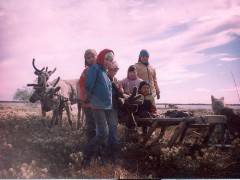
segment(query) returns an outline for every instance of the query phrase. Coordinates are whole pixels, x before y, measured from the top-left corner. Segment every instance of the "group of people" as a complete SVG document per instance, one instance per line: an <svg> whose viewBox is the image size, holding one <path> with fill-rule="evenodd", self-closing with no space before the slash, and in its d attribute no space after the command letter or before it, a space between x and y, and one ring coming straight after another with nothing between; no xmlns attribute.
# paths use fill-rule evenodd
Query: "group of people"
<svg viewBox="0 0 240 180"><path fill-rule="evenodd" d="M107 144L110 150L110 156L113 161L117 158L118 146L118 137L117 128L119 120L118 119L118 99L121 93L129 95L133 92L133 88L137 86L138 88L138 92L143 100L143 104L138 106L138 111L135 113L140 117L157 117L157 110L154 98L160 99L160 90L157 81L155 68L149 64L149 54L147 50L141 50L139 56L138 62L134 65L132 65L128 68L127 77L120 81L115 77L119 69L118 63L114 58L114 52L109 49L102 50L99 54L93 49L86 50L84 55L85 61L85 68L80 77L79 82L81 93L81 97L80 98L83 104L83 108L86 118L86 125L87 129L86 133L87 139L87 144L84 150L84 154L82 162L82 166L86 166L90 165L92 157L97 153L102 154ZM147 129L143 127L143 133L146 133Z"/></svg>

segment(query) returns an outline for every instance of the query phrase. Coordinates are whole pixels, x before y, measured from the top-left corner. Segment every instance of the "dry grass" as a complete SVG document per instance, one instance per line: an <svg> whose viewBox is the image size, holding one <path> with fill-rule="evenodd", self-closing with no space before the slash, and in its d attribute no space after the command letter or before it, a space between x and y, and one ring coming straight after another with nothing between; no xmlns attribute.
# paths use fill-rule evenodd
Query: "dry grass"
<svg viewBox="0 0 240 180"><path fill-rule="evenodd" d="M141 139L140 135L126 130L123 126L119 126L120 148L120 159L116 164L108 163L102 165L97 158L89 168L81 169L80 163L85 142L84 134L82 130L77 130L71 131L65 116L64 119L63 127L56 126L50 130L43 126L40 115L41 114L39 105L21 104L0 104L0 178L120 178L118 179L127 178L135 179L146 178L219 178L239 177L239 166L240 158L239 151L240 143L236 141L232 149L215 149L211 147L197 151L188 147L182 146L175 147L171 149L162 148L163 141L158 143L154 146L146 149L139 146L138 143ZM196 116L207 114L211 114L211 111L202 109L194 112ZM167 129L166 138L170 137L174 127ZM76 107L73 107L74 116L76 117ZM160 114L166 111L162 109L158 111ZM50 112L47 117L50 118L51 114Z"/></svg>

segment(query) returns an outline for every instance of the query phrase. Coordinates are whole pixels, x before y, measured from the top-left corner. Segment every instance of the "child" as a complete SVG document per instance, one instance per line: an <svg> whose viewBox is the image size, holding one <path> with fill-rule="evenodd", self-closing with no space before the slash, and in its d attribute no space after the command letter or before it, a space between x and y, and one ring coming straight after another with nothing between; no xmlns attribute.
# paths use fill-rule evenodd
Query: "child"
<svg viewBox="0 0 240 180"><path fill-rule="evenodd" d="M143 104L138 106L138 111L137 109L136 115L137 115L141 118L154 118L158 116L157 114L157 110L153 95L150 92L150 84L146 81L142 81L139 86L138 93L141 94L141 99L143 100ZM146 134L147 132L147 127L145 126L143 126L142 131L143 129L143 134Z"/></svg>
<svg viewBox="0 0 240 180"><path fill-rule="evenodd" d="M149 82L150 84L150 91L153 95L154 97L157 96L157 99L160 99L160 90L157 81L156 71L154 67L149 64L149 54L147 50L141 50L139 56L138 63L135 64L136 68L137 66L138 74L139 78L140 78Z"/></svg>
<svg viewBox="0 0 240 180"><path fill-rule="evenodd" d="M113 61L111 65L108 69L108 70L107 74L112 83L112 97L113 109L110 113L109 122L108 120L109 130L109 135L108 142L110 146L110 153L111 151L110 157L113 162L116 161L117 157L118 149L118 135L117 131L118 119L118 98L120 97L119 92L123 92L122 86L115 76L117 73L119 69L118 65L116 61Z"/></svg>
<svg viewBox="0 0 240 180"><path fill-rule="evenodd" d="M83 106L83 110L86 117L86 124L87 130L86 129L87 144L96 134L96 130L95 121L93 117L89 103L85 103L85 94L86 96L85 89L85 85L86 75L88 71L89 67L90 67L96 63L97 52L93 49L87 49L85 52L84 56L85 62L85 68L82 73L79 80L80 89L81 93L80 94L80 98L82 102Z"/></svg>
<svg viewBox="0 0 240 180"><path fill-rule="evenodd" d="M90 165L92 157L97 151L102 150L107 141L108 135L108 124L110 111L112 110L112 83L109 79L107 75L106 71L110 66L113 60L114 56L113 50L105 49L99 53L97 57L96 64L90 67L86 75L85 86L86 97L85 98L85 103L89 103L91 109L95 120L96 128L96 134L94 138L89 142L87 147L84 152L84 158L83 156L82 166L86 166Z"/></svg>
<svg viewBox="0 0 240 180"><path fill-rule="evenodd" d="M139 78L137 74L137 70L136 66L132 65L128 68L127 78L124 79L120 81L123 87L124 93L129 95L132 94L133 90L133 89L136 85L138 87L140 83L143 80Z"/></svg>

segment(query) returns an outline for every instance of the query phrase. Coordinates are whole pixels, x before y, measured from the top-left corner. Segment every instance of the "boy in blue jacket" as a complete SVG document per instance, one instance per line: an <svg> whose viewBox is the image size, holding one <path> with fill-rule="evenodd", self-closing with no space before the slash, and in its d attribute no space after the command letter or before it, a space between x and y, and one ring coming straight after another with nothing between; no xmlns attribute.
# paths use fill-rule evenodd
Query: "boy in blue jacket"
<svg viewBox="0 0 240 180"><path fill-rule="evenodd" d="M85 90L86 94L85 103L89 103L90 107L92 111L96 126L96 136L90 141L85 150L82 163L81 162L82 166L86 166L90 165L93 156L98 150L102 151L102 149L107 142L108 138L108 128L109 114L112 109L112 83L108 77L106 71L111 65L113 61L114 55L113 51L108 49L104 49L99 53L97 57L96 64L90 67L86 75L85 86Z"/></svg>

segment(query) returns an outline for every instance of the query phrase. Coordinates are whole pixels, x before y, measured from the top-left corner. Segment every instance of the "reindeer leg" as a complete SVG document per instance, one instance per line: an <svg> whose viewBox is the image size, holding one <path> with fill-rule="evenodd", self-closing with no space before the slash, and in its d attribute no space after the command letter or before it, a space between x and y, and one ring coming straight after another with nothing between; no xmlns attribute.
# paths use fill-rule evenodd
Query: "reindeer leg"
<svg viewBox="0 0 240 180"><path fill-rule="evenodd" d="M58 111L59 117L59 124L61 128L62 126L62 119L63 109L61 108L59 108L59 113Z"/></svg>
<svg viewBox="0 0 240 180"><path fill-rule="evenodd" d="M220 126L221 130L221 138L219 142L217 143L224 143L226 139L225 140L226 126L225 124L221 124Z"/></svg>
<svg viewBox="0 0 240 180"><path fill-rule="evenodd" d="M70 103L66 103L66 108L65 106L67 114L69 123L71 127L71 130L73 130L72 124L72 120L71 107Z"/></svg>
<svg viewBox="0 0 240 180"><path fill-rule="evenodd" d="M46 113L43 109L43 102L41 100L41 106L42 114L42 118L43 126L46 127Z"/></svg>
<svg viewBox="0 0 240 180"><path fill-rule="evenodd" d="M57 110L54 111L56 111L55 114L55 120L54 125L58 125L59 115Z"/></svg>
<svg viewBox="0 0 240 180"><path fill-rule="evenodd" d="M46 127L46 113L42 108L42 118L43 126Z"/></svg>
<svg viewBox="0 0 240 180"><path fill-rule="evenodd" d="M131 112L128 117L128 122L127 120L126 126L130 129L136 129L137 125L137 124L134 117L133 113Z"/></svg>
<svg viewBox="0 0 240 180"><path fill-rule="evenodd" d="M56 110L54 110L53 113L52 120L51 118L50 130L53 126L54 124L55 126L56 121L56 117L57 119L56 114Z"/></svg>
<svg viewBox="0 0 240 180"><path fill-rule="evenodd" d="M82 109L81 115L82 119L81 120L81 125L82 127L86 126L86 116L84 111Z"/></svg>
<svg viewBox="0 0 240 180"><path fill-rule="evenodd" d="M79 127L82 126L82 122L80 125L80 121L81 117L83 118L81 115L83 111L82 108L82 106L80 102L78 102L77 106L78 104L78 114L77 125L77 129L81 128Z"/></svg>

